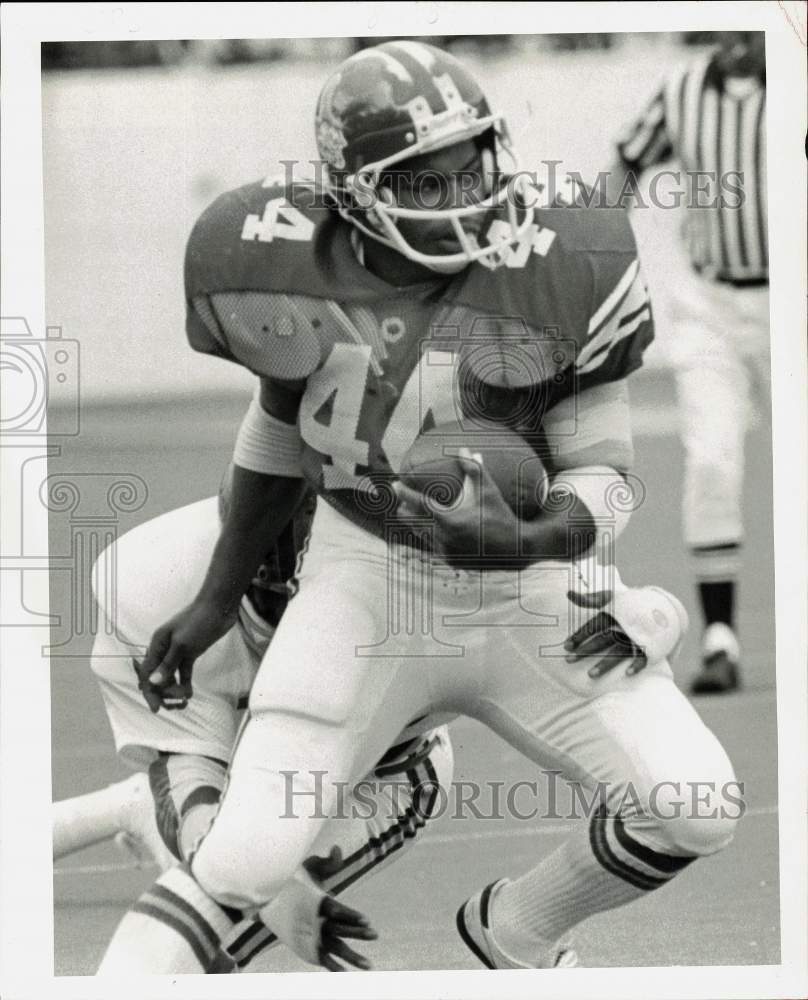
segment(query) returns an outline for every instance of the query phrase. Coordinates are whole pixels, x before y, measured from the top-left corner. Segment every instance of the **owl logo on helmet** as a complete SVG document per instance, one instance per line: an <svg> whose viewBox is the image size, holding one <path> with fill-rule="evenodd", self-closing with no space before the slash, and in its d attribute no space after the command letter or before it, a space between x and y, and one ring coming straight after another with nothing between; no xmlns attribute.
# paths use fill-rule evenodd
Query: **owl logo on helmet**
<svg viewBox="0 0 808 1000"><path fill-rule="evenodd" d="M341 128L324 119L317 122L316 136L317 146L321 157L328 165L337 170L344 170L346 163L343 152L348 142Z"/></svg>
<svg viewBox="0 0 808 1000"><path fill-rule="evenodd" d="M403 255L435 271L453 272L474 261L492 269L502 264L511 248L518 245L535 223L527 176L520 173L502 115L493 113L476 80L458 60L443 51L423 43L403 40L385 43L362 51L345 60L326 82L317 101L316 135L319 154L325 165L325 187L340 214L364 234L397 250ZM380 187L382 172L411 158L440 150L470 139L477 141L482 153L485 195L472 203L450 208L405 208L398 205L390 191ZM454 254L421 253L407 241L397 225L401 219L446 219L452 226L461 250ZM504 204L508 218L494 242L481 246L476 235L483 217ZM499 160L506 161L514 184L497 183Z"/></svg>

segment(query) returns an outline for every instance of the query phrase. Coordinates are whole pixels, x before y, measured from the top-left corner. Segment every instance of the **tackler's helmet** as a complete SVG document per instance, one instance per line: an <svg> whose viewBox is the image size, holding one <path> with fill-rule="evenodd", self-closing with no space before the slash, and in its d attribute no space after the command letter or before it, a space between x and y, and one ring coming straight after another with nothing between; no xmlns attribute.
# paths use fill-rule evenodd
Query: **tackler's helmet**
<svg viewBox="0 0 808 1000"><path fill-rule="evenodd" d="M519 171L502 115L492 112L477 82L458 60L435 47L412 41L391 41L362 51L345 60L324 85L317 104L316 135L319 154L325 165L325 185L341 215L370 237L396 249L401 254L436 271L453 272L475 260L492 269L504 262L510 249L524 237L533 222L530 193L523 190L528 178ZM481 196L471 204L448 208L406 208L396 204L395 195L379 181L385 171L412 158L472 139L481 148L483 171ZM450 220L462 251L450 254L424 254L413 247L402 234L397 223L403 219ZM481 245L476 235L486 214L507 202L506 218L493 229L497 236Z"/></svg>

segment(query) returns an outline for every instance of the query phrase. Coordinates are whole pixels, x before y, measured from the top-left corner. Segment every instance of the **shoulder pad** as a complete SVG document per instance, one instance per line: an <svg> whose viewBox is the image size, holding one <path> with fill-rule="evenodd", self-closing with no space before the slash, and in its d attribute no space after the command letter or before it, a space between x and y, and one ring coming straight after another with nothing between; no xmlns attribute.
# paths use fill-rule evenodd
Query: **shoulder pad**
<svg viewBox="0 0 808 1000"><path fill-rule="evenodd" d="M271 180L267 182L256 182L223 194L204 211L194 226L188 241L185 259L185 286L187 299L216 292L241 290L303 292L317 294L316 269L313 249L318 230L331 216L322 191L311 183L285 184Z"/></svg>

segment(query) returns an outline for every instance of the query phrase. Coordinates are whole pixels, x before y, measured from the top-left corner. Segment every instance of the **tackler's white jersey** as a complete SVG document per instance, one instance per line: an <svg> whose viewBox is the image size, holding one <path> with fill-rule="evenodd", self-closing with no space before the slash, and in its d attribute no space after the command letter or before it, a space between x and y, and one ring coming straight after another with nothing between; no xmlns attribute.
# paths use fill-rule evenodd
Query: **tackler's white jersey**
<svg viewBox="0 0 808 1000"><path fill-rule="evenodd" d="M201 587L219 531L218 501L212 497L163 514L128 532L102 553L93 570L93 587L101 612L98 632L91 656L91 666L98 679L118 751L131 763L144 767L159 751L209 756L228 762L258 667L274 631L254 610L247 597L242 600L238 624L194 662L193 695L185 709L151 714L139 690L133 661L142 659L154 631L193 600ZM438 720L431 717L390 735L383 763L403 758L428 737ZM331 684L329 661L320 663L322 686Z"/></svg>
<svg viewBox="0 0 808 1000"><path fill-rule="evenodd" d="M207 755L227 762L260 657L272 633L268 626L262 626L256 616L242 613L240 626L231 630L195 662L193 677L194 695L185 710L151 714L138 688L134 659L142 659L154 631L194 599L201 585L220 529L215 496L166 513L128 532L102 554L93 571L93 588L103 617L92 651L91 666L98 679L118 751L132 763L144 765L160 751Z"/></svg>

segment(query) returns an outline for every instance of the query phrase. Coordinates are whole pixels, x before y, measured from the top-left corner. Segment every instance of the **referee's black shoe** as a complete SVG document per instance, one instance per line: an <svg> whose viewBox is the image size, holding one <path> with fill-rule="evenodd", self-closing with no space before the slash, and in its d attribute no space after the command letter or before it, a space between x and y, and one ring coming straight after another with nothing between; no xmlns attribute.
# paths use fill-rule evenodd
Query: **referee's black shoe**
<svg viewBox="0 0 808 1000"><path fill-rule="evenodd" d="M737 690L741 685L739 662L740 658L740 650L737 638L733 630L726 623L712 623L705 631L702 642L702 651L701 670L691 683L690 689L692 694L718 694L727 693Z"/></svg>
<svg viewBox="0 0 808 1000"><path fill-rule="evenodd" d="M696 694L718 694L731 692L740 688L741 684L738 664L732 661L726 653L722 651L707 658L703 661L701 671L691 683L691 693Z"/></svg>

